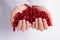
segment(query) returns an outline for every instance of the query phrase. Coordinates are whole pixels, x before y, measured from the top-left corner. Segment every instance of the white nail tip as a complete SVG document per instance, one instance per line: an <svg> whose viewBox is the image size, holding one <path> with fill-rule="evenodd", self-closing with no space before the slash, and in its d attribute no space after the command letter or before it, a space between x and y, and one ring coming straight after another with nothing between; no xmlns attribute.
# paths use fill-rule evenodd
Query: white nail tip
<svg viewBox="0 0 60 40"><path fill-rule="evenodd" d="M24 19L23 21L25 21Z"/></svg>
<svg viewBox="0 0 60 40"><path fill-rule="evenodd" d="M43 20L45 20L44 18Z"/></svg>
<svg viewBox="0 0 60 40"><path fill-rule="evenodd" d="M41 19L40 17L39 19Z"/></svg>
<svg viewBox="0 0 60 40"><path fill-rule="evenodd" d="M29 23L28 20L27 23Z"/></svg>

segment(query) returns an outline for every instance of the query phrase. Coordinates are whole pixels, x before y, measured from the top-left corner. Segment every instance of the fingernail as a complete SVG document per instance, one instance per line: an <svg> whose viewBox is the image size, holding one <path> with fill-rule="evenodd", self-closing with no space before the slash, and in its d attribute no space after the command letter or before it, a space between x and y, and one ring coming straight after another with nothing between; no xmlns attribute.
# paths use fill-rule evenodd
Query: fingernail
<svg viewBox="0 0 60 40"><path fill-rule="evenodd" d="M23 21L25 22L25 18Z"/></svg>
<svg viewBox="0 0 60 40"><path fill-rule="evenodd" d="M34 19L37 20L37 19L38 18Z"/></svg>
<svg viewBox="0 0 60 40"><path fill-rule="evenodd" d="M43 20L45 20L44 18Z"/></svg>
<svg viewBox="0 0 60 40"><path fill-rule="evenodd" d="M19 21L22 22L22 20Z"/></svg>
<svg viewBox="0 0 60 40"><path fill-rule="evenodd" d="M27 23L29 23L28 20Z"/></svg>
<svg viewBox="0 0 60 40"><path fill-rule="evenodd" d="M39 19L41 19L40 17Z"/></svg>

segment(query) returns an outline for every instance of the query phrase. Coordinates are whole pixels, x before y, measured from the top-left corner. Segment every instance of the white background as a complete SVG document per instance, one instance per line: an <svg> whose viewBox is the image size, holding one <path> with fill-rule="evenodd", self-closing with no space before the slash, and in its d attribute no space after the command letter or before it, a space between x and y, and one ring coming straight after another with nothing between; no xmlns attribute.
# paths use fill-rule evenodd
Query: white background
<svg viewBox="0 0 60 40"><path fill-rule="evenodd" d="M0 0L0 40L60 40L60 0L46 0L43 2L41 3L51 12L53 19L53 27L49 27L49 29L42 32L31 29L30 29L25 32L18 31L14 32L13 32L11 27L10 24L10 13L11 9L10 5L7 4L4 0Z"/></svg>

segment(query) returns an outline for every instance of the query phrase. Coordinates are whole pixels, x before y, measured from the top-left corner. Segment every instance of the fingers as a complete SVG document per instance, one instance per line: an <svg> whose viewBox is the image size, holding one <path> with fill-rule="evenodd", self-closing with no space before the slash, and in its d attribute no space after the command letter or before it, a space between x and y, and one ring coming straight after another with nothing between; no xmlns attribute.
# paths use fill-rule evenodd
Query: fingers
<svg viewBox="0 0 60 40"><path fill-rule="evenodd" d="M48 25L46 19L43 19L44 30L45 28L47 30L48 29Z"/></svg>
<svg viewBox="0 0 60 40"><path fill-rule="evenodd" d="M29 25L30 28L32 26L30 22Z"/></svg>
<svg viewBox="0 0 60 40"><path fill-rule="evenodd" d="M18 24L17 29L22 31L23 32L29 28L29 26L30 26L32 25L28 22L30 21L20 20Z"/></svg>
<svg viewBox="0 0 60 40"><path fill-rule="evenodd" d="M45 11L47 13L50 20L51 26L53 26L53 20L51 14L45 7L41 6L33 6L36 8L41 11Z"/></svg>
<svg viewBox="0 0 60 40"><path fill-rule="evenodd" d="M40 17L39 20L39 30L42 31L44 30L43 25L42 19Z"/></svg>
<svg viewBox="0 0 60 40"><path fill-rule="evenodd" d="M34 28L39 30L42 31L45 29L46 31L48 29L48 25L46 19L38 18L40 19L35 19L35 23L34 21L32 26L33 30Z"/></svg>
<svg viewBox="0 0 60 40"><path fill-rule="evenodd" d="M36 19L34 23L33 21L33 26L32 24L33 28L39 29L40 31L44 31L42 30L46 29L44 30L48 29L48 25L46 19L44 19L38 18L40 19ZM28 22L30 21L20 20L18 24L17 29L22 31L23 32L29 28L30 25L31 27L31 23ZM43 20L43 21L42 22L42 20Z"/></svg>
<svg viewBox="0 0 60 40"><path fill-rule="evenodd" d="M26 31L29 27L29 21L26 21Z"/></svg>
<svg viewBox="0 0 60 40"><path fill-rule="evenodd" d="M33 21L33 28L39 29L41 31L45 30L43 29L48 29L48 27L47 23L45 19L43 19L43 23L41 18L40 17L38 22L37 19L34 23ZM30 27L28 26L31 26L31 22L30 24L29 22L24 20L20 20L18 24L17 29L23 31L23 32Z"/></svg>
<svg viewBox="0 0 60 40"><path fill-rule="evenodd" d="M22 27L21 31L22 29L23 33L26 29L26 23L25 19L21 22L23 22Z"/></svg>
<svg viewBox="0 0 60 40"><path fill-rule="evenodd" d="M20 30L22 26L22 20L20 20L18 24L17 29Z"/></svg>
<svg viewBox="0 0 60 40"><path fill-rule="evenodd" d="M35 22L33 22L32 27L34 30L35 26Z"/></svg>
<svg viewBox="0 0 60 40"><path fill-rule="evenodd" d="M38 29L38 19L35 19L35 28Z"/></svg>

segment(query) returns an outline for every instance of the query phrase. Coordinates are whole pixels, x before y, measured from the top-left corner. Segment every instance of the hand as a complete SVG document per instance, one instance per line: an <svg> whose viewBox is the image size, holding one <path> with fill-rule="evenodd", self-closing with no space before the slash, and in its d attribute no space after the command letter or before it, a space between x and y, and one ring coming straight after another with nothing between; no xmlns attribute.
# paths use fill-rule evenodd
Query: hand
<svg viewBox="0 0 60 40"><path fill-rule="evenodd" d="M14 17L19 11L21 13L28 8L24 5L18 5L20 6L16 6L12 12L11 15L11 24L12 26L14 21ZM16 29L23 31L27 30L29 26L30 26L32 25L28 22L30 21L26 21L25 19L23 20L19 20L17 27L14 28L18 28Z"/></svg>
<svg viewBox="0 0 60 40"><path fill-rule="evenodd" d="M40 18L36 18L35 21L34 23L33 21L32 28L34 28L41 31L49 29L48 28L47 20L45 19ZM50 12L45 9L44 7L40 6L34 6L32 7L39 9L37 10L46 12L50 20L51 26L53 25L52 22L52 18ZM42 20L43 20L43 21L42 22Z"/></svg>

